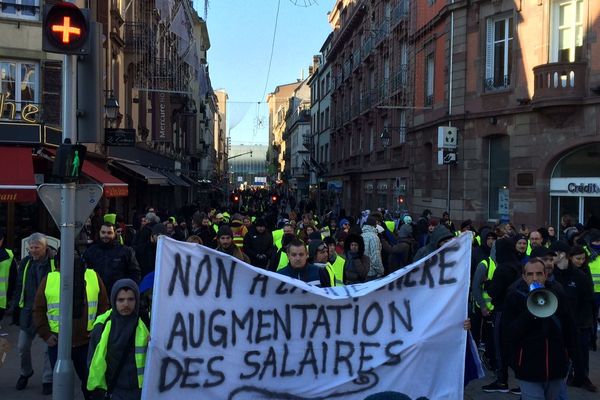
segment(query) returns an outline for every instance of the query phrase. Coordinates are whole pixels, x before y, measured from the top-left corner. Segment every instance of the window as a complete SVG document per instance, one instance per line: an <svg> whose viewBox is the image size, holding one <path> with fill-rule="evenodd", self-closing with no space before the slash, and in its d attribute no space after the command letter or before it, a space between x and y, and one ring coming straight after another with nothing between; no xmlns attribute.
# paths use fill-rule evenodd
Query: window
<svg viewBox="0 0 600 400"><path fill-rule="evenodd" d="M510 78L512 70L513 23L513 17L501 17L487 19L486 54L485 89L490 90L509 87L510 83Z"/></svg>
<svg viewBox="0 0 600 400"><path fill-rule="evenodd" d="M328 162L329 160L329 144L325 144L325 148L324 161Z"/></svg>
<svg viewBox="0 0 600 400"><path fill-rule="evenodd" d="M323 128L328 129L330 128L330 113L329 108L328 106L325 110L325 122L324 120L325 127Z"/></svg>
<svg viewBox="0 0 600 400"><path fill-rule="evenodd" d="M0 92L9 100L16 103L16 111L20 111L23 105L30 103L39 103L39 66L37 63L0 60Z"/></svg>
<svg viewBox="0 0 600 400"><path fill-rule="evenodd" d="M508 216L509 194L509 144L509 136L497 136L489 139L488 183L488 218L493 219L499 219L504 216Z"/></svg>
<svg viewBox="0 0 600 400"><path fill-rule="evenodd" d="M38 0L2 0L0 3L0 17L5 17L36 20L39 19L39 13L40 9L39 5L40 1Z"/></svg>
<svg viewBox="0 0 600 400"><path fill-rule="evenodd" d="M551 32L550 37L551 41L550 58L549 62L573 62L582 60L583 40L583 21L584 19L583 0L554 0L552 4L551 19Z"/></svg>
<svg viewBox="0 0 600 400"><path fill-rule="evenodd" d="M425 74L426 81L425 82L425 106L430 106L433 104L434 86L434 70L435 66L434 57L433 51L426 56L425 65L426 69Z"/></svg>
<svg viewBox="0 0 600 400"><path fill-rule="evenodd" d="M401 110L399 114L399 143L402 144L406 142L406 133L407 129L406 120L406 110Z"/></svg>
<svg viewBox="0 0 600 400"><path fill-rule="evenodd" d="M369 146L369 152L373 152L374 148L375 137L375 133L374 126L372 125L370 125L370 129Z"/></svg>

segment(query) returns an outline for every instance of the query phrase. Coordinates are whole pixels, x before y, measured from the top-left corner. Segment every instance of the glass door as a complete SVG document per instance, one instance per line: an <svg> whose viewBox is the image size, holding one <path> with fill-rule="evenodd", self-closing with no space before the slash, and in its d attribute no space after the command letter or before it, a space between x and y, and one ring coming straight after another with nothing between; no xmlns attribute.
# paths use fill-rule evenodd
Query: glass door
<svg viewBox="0 0 600 400"><path fill-rule="evenodd" d="M582 220L586 228L589 229L593 228L600 229L600 197L584 197L583 200L584 205L583 209L584 211Z"/></svg>
<svg viewBox="0 0 600 400"><path fill-rule="evenodd" d="M565 196L553 196L551 199L551 225L554 226L559 235L559 239L565 239L561 237L561 235L563 229L560 225L562 219L566 216L570 216L572 225L582 220L580 213L582 210L581 203L584 198L583 197Z"/></svg>

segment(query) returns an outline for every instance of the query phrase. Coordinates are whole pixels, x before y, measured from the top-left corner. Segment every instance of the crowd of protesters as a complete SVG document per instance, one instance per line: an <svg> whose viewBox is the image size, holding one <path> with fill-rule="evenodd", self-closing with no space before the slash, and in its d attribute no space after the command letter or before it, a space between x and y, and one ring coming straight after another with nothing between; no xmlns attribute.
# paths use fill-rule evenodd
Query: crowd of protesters
<svg viewBox="0 0 600 400"><path fill-rule="evenodd" d="M541 390L545 399L567 399L566 385L597 391L596 387L589 379L589 351L596 351L600 294L600 230L594 225L581 226L565 215L557 229L550 226L532 228L505 223L475 227L469 219L456 226L447 213L436 219L428 209L416 217L406 213L392 215L384 210L366 211L356 216L328 213L320 217L309 207L259 202L249 209L237 204L227 208L186 209L174 216L149 207L129 225L117 214L96 212L86 224L76 241L74 322L72 356L85 398L103 398L107 392L115 399L135 399L140 397L149 323L157 241L160 235L209 247L257 267L323 287L362 283L378 279L427 256L463 232L473 232L470 298L471 330L487 369L495 372L496 380L483 387L483 391L521 394L524 399L533 398ZM18 390L24 390L33 374L31 348L34 338L39 337L47 343L42 377L44 395L52 393L52 368L57 359L58 305L60 262L56 249L51 248L43 234L37 233L28 238L28 255L18 262L15 254L3 246L4 235L0 231L0 321L8 309L14 323L20 326L18 348L22 371L15 384ZM528 311L526 303L531 283L542 285L557 296L559 307L551 318L539 320ZM513 369L521 386L508 388L508 367Z"/></svg>

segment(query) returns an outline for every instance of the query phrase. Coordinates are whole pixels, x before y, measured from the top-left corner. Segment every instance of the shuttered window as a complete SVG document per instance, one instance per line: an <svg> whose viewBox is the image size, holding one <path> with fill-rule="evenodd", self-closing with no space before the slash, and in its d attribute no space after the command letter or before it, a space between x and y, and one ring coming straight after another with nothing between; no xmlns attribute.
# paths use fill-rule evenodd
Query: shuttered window
<svg viewBox="0 0 600 400"><path fill-rule="evenodd" d="M485 89L488 90L502 89L510 86L512 69L513 25L513 17L505 17L488 18L487 22L486 31L486 60L485 83Z"/></svg>

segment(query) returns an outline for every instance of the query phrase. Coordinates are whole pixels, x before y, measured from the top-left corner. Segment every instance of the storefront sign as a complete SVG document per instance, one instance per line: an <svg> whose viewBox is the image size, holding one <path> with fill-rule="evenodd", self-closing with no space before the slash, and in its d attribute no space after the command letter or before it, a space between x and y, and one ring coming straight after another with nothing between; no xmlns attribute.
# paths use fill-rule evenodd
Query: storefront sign
<svg viewBox="0 0 600 400"><path fill-rule="evenodd" d="M386 193L388 189L388 187L387 183L383 182L378 184L377 187L378 192L382 193Z"/></svg>
<svg viewBox="0 0 600 400"><path fill-rule="evenodd" d="M586 183L588 184L580 183L578 184L573 182L568 184L567 189L570 193L593 194L600 194L600 186L594 183Z"/></svg>
<svg viewBox="0 0 600 400"><path fill-rule="evenodd" d="M133 147L135 144L135 139L136 133L135 129L105 129L105 144L108 146Z"/></svg>
<svg viewBox="0 0 600 400"><path fill-rule="evenodd" d="M128 185L106 185L106 183L103 187L103 195L108 198L117 197L127 197L128 195Z"/></svg>
<svg viewBox="0 0 600 400"><path fill-rule="evenodd" d="M366 183L365 186L365 192L367 193L371 193L373 192L374 186L372 183Z"/></svg>
<svg viewBox="0 0 600 400"><path fill-rule="evenodd" d="M37 116L40 112L40 108L36 105L32 104L27 104L23 105L19 114L21 118L17 118L17 105L14 101L10 101L8 95L0 92L0 118L5 119L16 121L20 120L25 122L34 124L38 123Z"/></svg>
<svg viewBox="0 0 600 400"><path fill-rule="evenodd" d="M172 140L171 106L169 93L161 92L156 92L153 96L153 104L152 108L153 120L153 140L160 142L171 142Z"/></svg>

